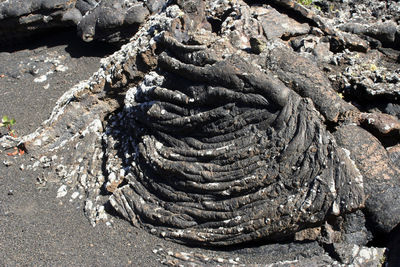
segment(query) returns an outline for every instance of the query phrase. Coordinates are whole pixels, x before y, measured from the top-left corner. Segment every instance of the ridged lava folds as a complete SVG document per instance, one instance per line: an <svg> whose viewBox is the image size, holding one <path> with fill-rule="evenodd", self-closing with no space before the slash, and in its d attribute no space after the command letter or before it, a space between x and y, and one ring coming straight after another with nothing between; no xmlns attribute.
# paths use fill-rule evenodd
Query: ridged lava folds
<svg viewBox="0 0 400 267"><path fill-rule="evenodd" d="M126 177L128 184L117 189L113 194L111 202L115 208L134 223L143 225L153 233L183 242L217 245L227 245L262 239L278 240L288 237L301 229L320 224L331 214L338 215L357 209L363 204L363 188L361 175L343 150L336 145L334 139L322 122L323 118L316 110L309 99L303 98L272 76L259 70L238 56L232 55L226 59L209 64L200 64L192 57L168 49L158 56L158 70L147 74L142 83L128 91L126 99L121 143L129 143L129 150L135 152L132 158L130 172Z"/></svg>

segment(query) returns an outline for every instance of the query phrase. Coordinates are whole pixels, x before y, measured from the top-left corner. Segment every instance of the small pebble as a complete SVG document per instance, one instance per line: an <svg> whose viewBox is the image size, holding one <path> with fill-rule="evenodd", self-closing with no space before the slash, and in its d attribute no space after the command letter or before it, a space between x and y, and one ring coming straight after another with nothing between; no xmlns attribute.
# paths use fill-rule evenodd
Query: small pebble
<svg viewBox="0 0 400 267"><path fill-rule="evenodd" d="M67 187L66 185L62 185L57 191L57 198L59 198L64 197L67 193Z"/></svg>
<svg viewBox="0 0 400 267"><path fill-rule="evenodd" d="M6 167L10 166L11 164L12 163L6 160L4 160L3 163Z"/></svg>
<svg viewBox="0 0 400 267"><path fill-rule="evenodd" d="M79 192L75 191L77 192L74 192L71 196L72 199L76 199L79 195Z"/></svg>

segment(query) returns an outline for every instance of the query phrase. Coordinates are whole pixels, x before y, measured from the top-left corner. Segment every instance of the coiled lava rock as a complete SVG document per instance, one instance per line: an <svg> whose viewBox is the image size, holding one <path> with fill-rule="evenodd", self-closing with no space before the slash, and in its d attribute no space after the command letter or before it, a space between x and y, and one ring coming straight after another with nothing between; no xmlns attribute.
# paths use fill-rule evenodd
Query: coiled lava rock
<svg viewBox="0 0 400 267"><path fill-rule="evenodd" d="M322 123L322 118L311 102L288 89L281 81L261 72L240 57L232 56L223 61L202 65L196 59L189 62L192 56L169 50L158 57L159 70L146 75L143 83L126 92L130 100L125 107L130 124L126 132L134 139L129 143L136 152L129 184L114 194L117 209L125 208L124 215L135 214L131 220L137 220L161 235L183 241L225 245L240 243L263 238L279 240L303 228L319 224L328 216L342 214L359 208L363 203L363 187L361 175L342 149L337 146L333 137ZM196 50L202 48L189 46L188 50ZM187 62L179 61L178 57L185 58Z"/></svg>

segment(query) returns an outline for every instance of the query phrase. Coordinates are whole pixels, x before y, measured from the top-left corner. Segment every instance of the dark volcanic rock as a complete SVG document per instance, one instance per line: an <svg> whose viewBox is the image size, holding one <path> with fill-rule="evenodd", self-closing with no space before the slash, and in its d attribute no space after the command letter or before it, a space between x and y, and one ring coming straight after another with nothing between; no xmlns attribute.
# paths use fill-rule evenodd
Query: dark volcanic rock
<svg viewBox="0 0 400 267"><path fill-rule="evenodd" d="M84 15L89 11L96 7L100 1L101 0L78 0L77 2L76 0L75 8L79 10L82 15Z"/></svg>
<svg viewBox="0 0 400 267"><path fill-rule="evenodd" d="M68 12L73 12L74 6L74 1L64 0L32 0L28 1L10 0L4 1L0 1L0 26L1 46L5 46L9 42L40 32L59 27L67 27L73 25L73 19L70 15L71 22L63 21L63 15Z"/></svg>
<svg viewBox="0 0 400 267"><path fill-rule="evenodd" d="M26 1L10 0L0 2L0 35L4 43L0 46L13 45L9 42L19 41L22 42L25 37L32 36L52 30L69 27L77 27L78 35L85 41L90 41L94 39L111 42L122 42L128 40L137 30L140 24L142 24L150 13L159 12L167 2L163 0L151 1L121 0L115 1L87 0L59 0L55 1L51 0L32 0Z"/></svg>
<svg viewBox="0 0 400 267"><path fill-rule="evenodd" d="M394 165L387 152L381 145L378 140L369 133L362 129L351 125L340 128L335 134L340 145L349 151L350 157L355 160L358 167L364 178L364 185L367 196L366 205L366 211L375 225L376 229L387 233L391 231L394 227L398 225L400 220L400 183L399 176L400 170Z"/></svg>
<svg viewBox="0 0 400 267"><path fill-rule="evenodd" d="M295 36L307 34L310 30L310 26L306 23L300 23L295 20L284 14L279 13L276 9L272 8L264 9L260 9L260 14L256 14L259 16L265 35L267 39L279 38L283 37L288 38Z"/></svg>
<svg viewBox="0 0 400 267"><path fill-rule="evenodd" d="M344 243L361 245L365 245L372 240L373 237L371 231L370 233L366 227L366 221L365 216L359 209L359 211L345 215L343 220L343 224L342 228L344 229L342 237Z"/></svg>
<svg viewBox="0 0 400 267"><path fill-rule="evenodd" d="M333 137L321 125L321 119L310 102L289 91L281 82L259 72L245 61L235 57L203 67L188 64L162 53L159 58L160 72L145 77L145 82L127 93L135 100L127 105L126 113L127 135L134 129L144 128L139 133L123 137L126 141L133 137L132 150L138 150L132 171L133 179L128 181L129 185L114 192L117 209L130 207L140 221L151 223L160 235L186 241L216 244L232 244L264 238L281 239L309 225L318 224L329 214L336 215L358 209L363 202L362 186L358 171L339 147L332 141ZM140 199L147 200L143 204Z"/></svg>
<svg viewBox="0 0 400 267"><path fill-rule="evenodd" d="M104 203L109 200L112 207L135 226L142 227L154 234L187 244L223 246L263 241L273 242L316 241L326 253L320 257L309 255L295 264L322 266L328 264L377 264L385 250L364 247L380 233L392 233L400 223L400 172L397 159L400 123L397 117L381 113L385 111L395 115L398 102L397 22L394 17L395 4L386 4L387 21L378 21L375 15L381 5L375 1L369 5L360 0L359 7L347 1L316 1L313 5L303 6L295 1L246 2L242 1L208 1L192 0L171 2L155 1L88 1L76 7L83 16L78 25L80 35L87 40L122 41L137 31L133 39L111 57L103 60L101 68L91 79L74 87L60 99L51 117L33 134L19 139L3 138L3 145L22 145L39 158L48 175L55 173L70 186L85 191L87 197L85 211L93 224L104 218ZM65 156L49 160L56 151ZM363 23L363 29L349 27Z"/></svg>
<svg viewBox="0 0 400 267"><path fill-rule="evenodd" d="M85 41L91 41L94 39L102 40L112 42L119 42L130 38L137 30L139 25L144 22L146 18L150 13L147 7L143 1L133 1L117 0L115 1L102 1L91 10L86 13L78 25L78 35ZM158 2L163 2L162 0Z"/></svg>
<svg viewBox="0 0 400 267"><path fill-rule="evenodd" d="M396 116L400 119L400 104L388 103L386 107L385 108L385 112L391 115Z"/></svg>

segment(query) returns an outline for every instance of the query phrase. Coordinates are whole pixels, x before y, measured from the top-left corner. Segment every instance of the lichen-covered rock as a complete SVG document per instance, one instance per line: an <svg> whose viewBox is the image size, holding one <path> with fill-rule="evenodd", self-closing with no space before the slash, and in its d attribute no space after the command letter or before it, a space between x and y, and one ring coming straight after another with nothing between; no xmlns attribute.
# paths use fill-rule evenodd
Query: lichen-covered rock
<svg viewBox="0 0 400 267"><path fill-rule="evenodd" d="M374 99L384 99L387 101L396 101L400 95L399 83L400 85L400 74L396 64L388 64L382 60L380 56L375 52L375 55L370 55L370 57L361 57L353 59L355 62L343 72L343 76L348 84L346 89L346 93L359 98L367 100Z"/></svg>
<svg viewBox="0 0 400 267"><path fill-rule="evenodd" d="M39 158L56 153L64 155L45 162L48 174L55 173L70 186L86 192L85 212L93 223L105 219L104 204L107 200L123 217L157 235L183 243L220 246L267 240L273 242L300 240L306 242L317 241L323 249L334 253L279 264L313 265L376 264L382 257L385 250L363 247L380 233L391 234L400 223L400 171L398 166L399 122L397 117L382 113L386 108L395 113L398 104L396 74L396 47L388 48L390 42L396 43L397 33L375 30L357 31L344 28L345 23L355 23L355 17L346 21L343 15L356 8L355 16L366 12L365 20L368 25L381 22L373 19L372 5L363 4L364 12L348 2L326 1L333 7L314 1L320 8L303 6L295 1L272 1L254 4L249 1L209 1L191 0L164 3L152 1L102 1L83 16L78 25L83 37L88 39L123 40L125 27L138 32L120 51L103 60L101 68L91 79L76 86L61 98L50 118L34 133L21 139L3 138L3 145L18 141ZM369 107L363 102L369 97L381 103ZM383 88L383 94L371 94L375 87ZM281 20L294 26L273 24ZM359 85L365 85L366 91L356 91ZM388 13L389 24L397 23ZM99 194L104 188L110 195Z"/></svg>

